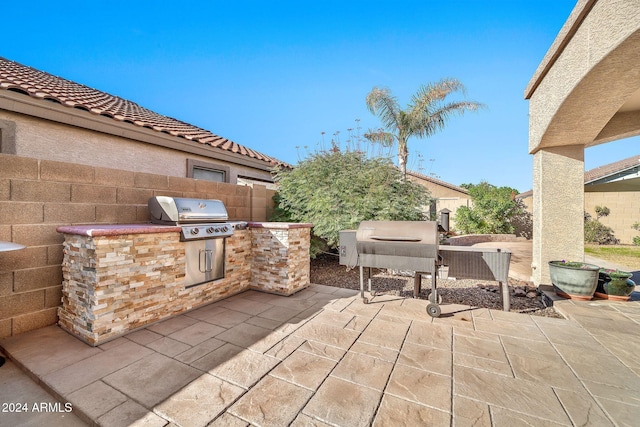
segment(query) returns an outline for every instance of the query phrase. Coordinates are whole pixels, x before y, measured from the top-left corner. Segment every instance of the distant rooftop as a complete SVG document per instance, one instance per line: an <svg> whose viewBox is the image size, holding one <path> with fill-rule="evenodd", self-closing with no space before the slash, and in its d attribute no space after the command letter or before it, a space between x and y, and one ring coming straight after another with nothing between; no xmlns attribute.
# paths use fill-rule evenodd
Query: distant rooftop
<svg viewBox="0 0 640 427"><path fill-rule="evenodd" d="M601 166L586 171L584 175L584 183L589 184L602 179L612 177L619 174L624 173L632 169L640 167L640 155L636 155L625 159ZM517 198L523 198L530 197L533 193L533 189L518 195Z"/></svg>
<svg viewBox="0 0 640 427"><path fill-rule="evenodd" d="M461 192L468 195L468 190L464 188L457 186L441 180L431 177L425 175L414 171L407 170L407 174L415 177L421 179L428 181L441 186Z"/></svg>
<svg viewBox="0 0 640 427"><path fill-rule="evenodd" d="M636 155L631 157L612 163L592 169L586 172L584 178L585 184L623 172L636 167L640 167L640 155Z"/></svg>
<svg viewBox="0 0 640 427"><path fill-rule="evenodd" d="M282 164L283 162L203 129L170 117L164 116L141 106L133 102L45 72L0 57L0 89L18 92L43 100L55 102L67 107L84 110L92 114L104 116L122 122L182 138L215 148L238 154L273 164Z"/></svg>

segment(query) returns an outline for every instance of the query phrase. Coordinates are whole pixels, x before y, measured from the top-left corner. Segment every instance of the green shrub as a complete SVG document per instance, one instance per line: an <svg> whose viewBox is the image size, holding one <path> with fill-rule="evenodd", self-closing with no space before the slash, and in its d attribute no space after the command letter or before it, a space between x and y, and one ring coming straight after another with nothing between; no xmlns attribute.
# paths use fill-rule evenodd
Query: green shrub
<svg viewBox="0 0 640 427"><path fill-rule="evenodd" d="M635 236L632 241L634 245L639 246L640 246L640 236ZM640 222L637 222L632 225L633 230L634 229L640 231Z"/></svg>
<svg viewBox="0 0 640 427"><path fill-rule="evenodd" d="M360 151L340 151L335 145L332 150L313 153L292 169L279 168L275 174L275 179L278 184L278 193L276 199L276 209L272 220L314 223L313 235L318 238L329 248L336 248L339 241L339 230L356 229L362 220L424 220L426 208L430 202L429 194L425 187L403 179L400 171L388 159L375 157L370 158ZM316 252L321 249L318 241L314 240L312 251Z"/></svg>
<svg viewBox="0 0 640 427"><path fill-rule="evenodd" d="M471 207L462 206L457 209L455 215L456 230L464 234L512 234L518 229L519 234L530 238L532 226L531 216L526 210L523 202L514 198L517 190L510 187L497 187L486 182L482 182L478 184L465 184L461 185L468 190L473 202Z"/></svg>
<svg viewBox="0 0 640 427"><path fill-rule="evenodd" d="M589 214L585 214L584 235L585 242L603 245L608 244L616 244L620 242L614 235L612 228L608 227L601 223L600 223L598 219L592 219ZM608 215L608 208L604 207L607 213L606 215L601 215L597 208L598 217Z"/></svg>

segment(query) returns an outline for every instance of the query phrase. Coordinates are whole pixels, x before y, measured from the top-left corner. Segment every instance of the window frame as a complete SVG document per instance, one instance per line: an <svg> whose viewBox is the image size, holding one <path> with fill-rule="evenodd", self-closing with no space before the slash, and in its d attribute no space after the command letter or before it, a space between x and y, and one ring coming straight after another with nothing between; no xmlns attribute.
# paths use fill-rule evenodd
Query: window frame
<svg viewBox="0 0 640 427"><path fill-rule="evenodd" d="M187 177L194 179L194 169L208 170L215 172L222 172L224 176L223 181L210 181L213 182L219 182L230 183L230 167L222 165L215 163L209 162L193 159L187 159Z"/></svg>

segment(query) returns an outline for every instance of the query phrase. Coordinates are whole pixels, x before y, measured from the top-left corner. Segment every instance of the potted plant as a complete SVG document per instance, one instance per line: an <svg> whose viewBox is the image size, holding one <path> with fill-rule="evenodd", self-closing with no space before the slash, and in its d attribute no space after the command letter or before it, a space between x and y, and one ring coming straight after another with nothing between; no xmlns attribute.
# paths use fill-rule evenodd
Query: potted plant
<svg viewBox="0 0 640 427"><path fill-rule="evenodd" d="M602 298L624 301L628 300L635 288L635 284L631 279L632 273L615 269L600 269L600 277L605 276L604 283L602 283L602 289L597 289L596 296Z"/></svg>
<svg viewBox="0 0 640 427"><path fill-rule="evenodd" d="M591 300L597 287L600 267L596 265L582 262L570 261L560 260L562 261L549 261L550 274L552 283L557 294L563 297L579 300Z"/></svg>

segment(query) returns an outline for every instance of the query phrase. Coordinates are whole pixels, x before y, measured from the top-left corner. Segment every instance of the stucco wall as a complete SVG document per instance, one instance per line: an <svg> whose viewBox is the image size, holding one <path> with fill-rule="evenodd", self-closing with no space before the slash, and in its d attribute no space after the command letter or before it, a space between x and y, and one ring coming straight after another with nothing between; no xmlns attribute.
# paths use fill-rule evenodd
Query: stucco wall
<svg viewBox="0 0 640 427"><path fill-rule="evenodd" d="M228 182L236 184L238 175L271 181L270 172L235 164L220 160L141 142L129 139L11 112L0 109L0 119L15 123L15 148L9 153L27 157L126 170L135 172L158 173L179 177L187 177L187 159L193 159L230 168ZM224 151L212 148L212 156L217 150ZM7 152L7 147L3 147L3 152Z"/></svg>
<svg viewBox="0 0 640 427"><path fill-rule="evenodd" d="M0 338L56 323L57 309L61 302L63 236L55 230L60 225L99 223L139 223L149 221L147 205L148 198L154 195L166 195L178 197L216 198L225 202L231 220L263 221L269 218L273 192L259 185L252 187L204 181L187 178L45 160L4 154L0 154L0 240L25 244L27 249L10 252L0 252Z"/></svg>
<svg viewBox="0 0 640 427"><path fill-rule="evenodd" d="M638 67L640 46L637 42L640 38L640 7L637 1L602 1L580 0L541 65L548 63L552 65L544 74L539 67L524 96L530 99L529 134L529 152L533 153L544 147L567 145L592 146L602 130L616 113L626 98L638 89ZM575 30L565 46L558 45L571 30ZM584 10L588 12L582 21L578 18ZM578 26L572 27L576 22Z"/></svg>

